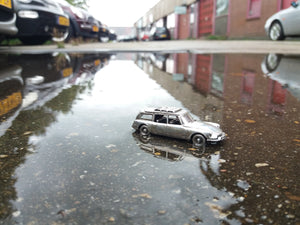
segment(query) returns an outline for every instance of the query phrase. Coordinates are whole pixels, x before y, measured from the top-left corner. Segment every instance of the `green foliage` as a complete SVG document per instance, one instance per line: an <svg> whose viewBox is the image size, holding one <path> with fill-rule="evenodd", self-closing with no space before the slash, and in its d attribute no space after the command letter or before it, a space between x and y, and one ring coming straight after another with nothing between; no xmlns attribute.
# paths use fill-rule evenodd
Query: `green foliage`
<svg viewBox="0 0 300 225"><path fill-rule="evenodd" d="M89 8L88 7L88 0L66 0L67 2L74 6L79 7L85 9Z"/></svg>
<svg viewBox="0 0 300 225"><path fill-rule="evenodd" d="M226 36L216 35L210 35L206 37L206 39L211 40L227 40L227 37Z"/></svg>
<svg viewBox="0 0 300 225"><path fill-rule="evenodd" d="M4 45L8 46L6 45L10 46L21 45L22 43L19 39L15 38L16 39L6 39L1 42L0 41L0 45Z"/></svg>

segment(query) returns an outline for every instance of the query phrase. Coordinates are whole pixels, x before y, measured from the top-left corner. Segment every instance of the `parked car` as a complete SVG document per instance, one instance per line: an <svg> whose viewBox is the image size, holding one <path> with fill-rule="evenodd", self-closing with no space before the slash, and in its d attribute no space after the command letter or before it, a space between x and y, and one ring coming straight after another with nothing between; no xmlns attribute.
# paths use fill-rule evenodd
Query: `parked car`
<svg viewBox="0 0 300 225"><path fill-rule="evenodd" d="M300 66L300 56L290 55L272 54L268 54L264 59L261 65L261 68L264 74L265 74L273 80L276 81L282 85L282 87L286 88L291 94L299 100L300 100L300 78L299 74Z"/></svg>
<svg viewBox="0 0 300 225"><path fill-rule="evenodd" d="M150 32L148 31L142 31L140 34L140 40L143 41L149 41L150 37Z"/></svg>
<svg viewBox="0 0 300 225"><path fill-rule="evenodd" d="M282 40L286 38L287 37L300 36L300 26L299 28L300 20L300 10L299 1L293 1L290 7L286 9L280 11L271 16L266 22L264 27L267 34L271 40Z"/></svg>
<svg viewBox="0 0 300 225"><path fill-rule="evenodd" d="M103 24L99 21L98 20L99 31L98 36L98 40L101 42L105 42L109 41L109 30L107 26Z"/></svg>
<svg viewBox="0 0 300 225"><path fill-rule="evenodd" d="M116 41L117 39L117 35L114 30L110 29L109 30L109 40L112 41Z"/></svg>
<svg viewBox="0 0 300 225"><path fill-rule="evenodd" d="M61 41L65 39L68 33L69 20L68 17L57 3L51 0L13 0L13 4L16 15L16 27L18 28L18 32L13 36L18 38L25 44L41 44L48 40L52 39L55 41Z"/></svg>
<svg viewBox="0 0 300 225"><path fill-rule="evenodd" d="M191 140L195 146L203 146L207 142L217 142L221 141L225 139L225 133L220 129L220 125L216 123L209 122L199 121L194 120L192 116L185 110L178 108L171 108L165 107L163 108L152 108L141 111L137 116L132 125L134 129L139 131L143 135L153 134L176 138L180 139Z"/></svg>
<svg viewBox="0 0 300 225"><path fill-rule="evenodd" d="M5 1L0 1L0 36L9 35L15 35L18 31L17 27L16 26L16 14L14 13L13 6L13 1L11 0L7 0Z"/></svg>
<svg viewBox="0 0 300 225"><path fill-rule="evenodd" d="M75 37L92 38L97 38L98 36L99 29L98 24L96 19L85 10L73 6L66 1L64 0L54 0L58 2L64 11L69 17L70 21L69 32L67 39L68 40Z"/></svg>
<svg viewBox="0 0 300 225"><path fill-rule="evenodd" d="M169 40L171 39L169 30L165 27L153 27L150 32L150 40Z"/></svg>

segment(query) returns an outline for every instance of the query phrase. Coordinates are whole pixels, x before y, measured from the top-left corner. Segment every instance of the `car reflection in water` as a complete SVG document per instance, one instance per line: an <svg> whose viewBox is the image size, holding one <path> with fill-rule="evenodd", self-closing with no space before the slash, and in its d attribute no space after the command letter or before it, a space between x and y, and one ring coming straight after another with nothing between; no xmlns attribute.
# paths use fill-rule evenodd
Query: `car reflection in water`
<svg viewBox="0 0 300 225"><path fill-rule="evenodd" d="M22 96L23 80L21 76L22 69L18 66L14 65L6 67L3 65L1 65L0 74L0 136L2 136L6 130L6 129L10 127L13 121L19 113L21 108L22 100Z"/></svg>
<svg viewBox="0 0 300 225"><path fill-rule="evenodd" d="M273 80L276 81L282 85L282 87L288 89L291 93L295 97L300 100L300 78L299 74L300 68L300 56L285 55L273 54L268 54L265 58L261 65L262 69L263 72Z"/></svg>
<svg viewBox="0 0 300 225"><path fill-rule="evenodd" d="M55 54L29 55L10 55L0 59L0 134L1 142L5 148L1 148L0 153L0 220L4 220L4 224L9 224L14 211L12 201L17 199L17 194L15 188L15 184L17 179L14 175L16 169L20 167L25 161L26 155L35 151L34 142L31 141L32 136L41 133L56 120L57 111L66 111L76 97L79 89L74 87L79 87L86 82L91 80L97 71L107 64L110 58L109 54ZM19 141L11 142L12 137Z"/></svg>

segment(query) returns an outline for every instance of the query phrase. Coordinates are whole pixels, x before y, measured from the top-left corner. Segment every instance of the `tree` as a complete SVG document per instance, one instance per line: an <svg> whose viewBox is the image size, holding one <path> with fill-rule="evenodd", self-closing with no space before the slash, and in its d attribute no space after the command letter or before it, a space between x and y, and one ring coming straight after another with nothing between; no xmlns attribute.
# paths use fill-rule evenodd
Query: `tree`
<svg viewBox="0 0 300 225"><path fill-rule="evenodd" d="M90 0L66 0L67 2L74 6L79 7L85 9L89 8L88 7L88 1Z"/></svg>

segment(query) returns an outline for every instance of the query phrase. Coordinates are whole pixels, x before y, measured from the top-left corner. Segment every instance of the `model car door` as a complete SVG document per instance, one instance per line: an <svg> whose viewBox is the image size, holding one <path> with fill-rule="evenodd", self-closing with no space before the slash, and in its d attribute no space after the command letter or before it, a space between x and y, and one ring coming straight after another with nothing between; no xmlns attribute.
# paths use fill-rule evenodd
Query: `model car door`
<svg viewBox="0 0 300 225"><path fill-rule="evenodd" d="M183 127L181 122L178 116L174 115L169 115L168 118L168 124L167 126L168 136L175 138L183 139L187 139L187 132L184 127Z"/></svg>
<svg viewBox="0 0 300 225"><path fill-rule="evenodd" d="M283 23L283 27L285 35L299 35L300 33L300 5L296 5L298 6L292 6L290 7L288 12L284 15L282 19Z"/></svg>
<svg viewBox="0 0 300 225"><path fill-rule="evenodd" d="M153 125L151 129L151 132L154 134L165 136L169 136L167 134L167 115L161 114L156 114L154 117L154 121Z"/></svg>

